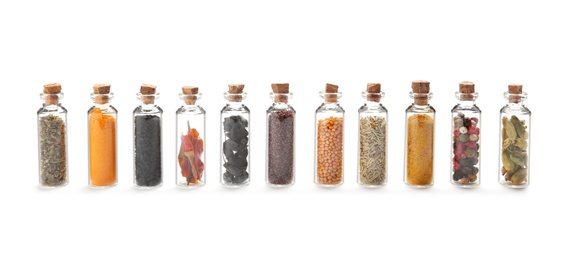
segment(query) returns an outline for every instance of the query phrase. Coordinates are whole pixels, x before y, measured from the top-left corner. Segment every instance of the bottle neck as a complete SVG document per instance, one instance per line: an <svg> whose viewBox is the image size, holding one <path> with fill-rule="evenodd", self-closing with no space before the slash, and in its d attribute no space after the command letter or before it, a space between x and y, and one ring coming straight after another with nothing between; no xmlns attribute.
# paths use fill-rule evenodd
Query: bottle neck
<svg viewBox="0 0 568 260"><path fill-rule="evenodd" d="M376 108L381 107L381 104L379 100L379 102L371 101L367 100L365 103L365 105L371 108Z"/></svg>
<svg viewBox="0 0 568 260"><path fill-rule="evenodd" d="M458 100L458 106L463 107L473 107L475 105L475 101L473 100Z"/></svg>

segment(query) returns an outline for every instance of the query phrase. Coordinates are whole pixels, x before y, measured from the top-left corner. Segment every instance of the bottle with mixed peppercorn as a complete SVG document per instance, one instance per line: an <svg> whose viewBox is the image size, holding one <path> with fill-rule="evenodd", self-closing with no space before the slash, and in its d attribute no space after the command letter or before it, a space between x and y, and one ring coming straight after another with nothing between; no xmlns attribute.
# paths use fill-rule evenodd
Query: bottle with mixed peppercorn
<svg viewBox="0 0 568 260"><path fill-rule="evenodd" d="M471 82L461 82L459 85L459 91L455 93L459 103L452 109L452 153L451 176L450 180L452 184L462 187L474 187L479 185L480 181L479 171L480 169L480 147L481 111L474 102L478 95L475 91L475 85Z"/></svg>
<svg viewBox="0 0 568 260"><path fill-rule="evenodd" d="M508 92L503 93L505 98L508 102L500 111L500 145L499 182L507 187L516 188L523 188L529 186L530 168L530 140L531 111L524 105L524 101L529 96L523 92L523 86L519 84L510 84L508 87Z"/></svg>
<svg viewBox="0 0 568 260"><path fill-rule="evenodd" d="M205 146L205 111L197 102L202 95L199 91L198 87L188 86L184 86L179 96L183 103L176 113L176 152L177 156L176 165L176 184L181 187L197 187L205 185L205 154L204 150Z"/></svg>
<svg viewBox="0 0 568 260"><path fill-rule="evenodd" d="M344 109L339 105L338 101L341 97L342 93L338 91L338 85L326 84L325 91L320 91L320 96L324 101L317 109L315 115L315 176L314 180L317 185L331 187L343 184L343 148L344 132L343 128L344 124Z"/></svg>
<svg viewBox="0 0 568 260"><path fill-rule="evenodd" d="M67 138L67 110L61 105L60 101L63 97L60 84L55 83L45 85L43 92L40 96L43 102L42 107L37 111L39 159L39 186L45 188L53 188L65 186L68 182Z"/></svg>
<svg viewBox="0 0 568 260"><path fill-rule="evenodd" d="M415 187L428 187L433 185L434 165L434 133L435 111L428 101L432 98L428 81L413 81L410 96L414 101L412 105L407 108L406 113L405 163L404 172L404 180L406 184Z"/></svg>
<svg viewBox="0 0 568 260"><path fill-rule="evenodd" d="M288 104L289 99L293 96L289 91L289 83L275 83L271 85L273 91L270 96L274 103L267 111L267 131L266 154L266 183L273 186L288 186L294 184L295 178L294 174L295 168L294 148L295 142L295 115L296 111Z"/></svg>
<svg viewBox="0 0 568 260"><path fill-rule="evenodd" d="M228 101L226 105L221 111L221 182L224 186L231 187L241 187L249 184L250 180L250 155L249 151L250 145L250 110L242 102L246 97L246 92L243 92L244 84L230 84L229 91L224 94L226 100Z"/></svg>

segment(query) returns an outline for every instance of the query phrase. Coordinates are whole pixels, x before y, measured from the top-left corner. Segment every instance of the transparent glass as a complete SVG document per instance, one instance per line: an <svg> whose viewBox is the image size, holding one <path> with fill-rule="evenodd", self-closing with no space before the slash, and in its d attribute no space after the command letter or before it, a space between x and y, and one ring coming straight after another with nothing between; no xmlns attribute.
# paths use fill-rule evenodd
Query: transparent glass
<svg viewBox="0 0 568 260"><path fill-rule="evenodd" d="M374 95L382 100L384 93L373 93L363 92L362 97L367 101L359 110L359 131L358 167L357 182L364 187L379 187L387 184L387 134L388 110L379 102L371 101Z"/></svg>
<svg viewBox="0 0 568 260"><path fill-rule="evenodd" d="M195 94L186 94L180 93L179 97L183 102L182 106L176 111L176 183L179 187L190 188L199 187L205 185L206 181L205 152L206 114L205 110L200 106L196 104L189 104L185 101L189 99L198 100L202 97L201 93Z"/></svg>
<svg viewBox="0 0 568 260"><path fill-rule="evenodd" d="M161 186L163 181L162 164L162 116L163 112L161 108L153 103L145 104L144 100L147 99L159 100L159 93L151 94L146 94L136 93L137 100L141 100L141 104L133 110L134 164L134 185L137 187L149 188Z"/></svg>
<svg viewBox="0 0 568 260"><path fill-rule="evenodd" d="M236 94L225 93L224 95L228 102L225 107L221 110L221 164L221 184L228 187L239 187L248 185L250 181L250 111L242 102L246 97L246 93Z"/></svg>
<svg viewBox="0 0 568 260"><path fill-rule="evenodd" d="M112 93L108 94L91 94L91 99L96 103L88 110L89 160L89 186L96 188L100 188L111 187L117 184L117 111L110 103L113 97ZM104 98L109 102L102 104L96 102Z"/></svg>
<svg viewBox="0 0 568 260"><path fill-rule="evenodd" d="M434 166L434 135L435 109L428 104L420 105L415 102L406 109L405 138L405 150L404 181L407 185L420 188L423 187L428 187L433 185ZM431 99L432 93L425 94L411 93L410 96L413 100L420 99Z"/></svg>
<svg viewBox="0 0 568 260"><path fill-rule="evenodd" d="M339 100L341 97L341 92L337 93L326 93L321 91L319 96L325 100L317 109L315 115L315 167L314 182L318 185L326 187L331 187L343 184L343 169L344 155L343 151L344 143L344 136L343 121L345 110L336 102L329 102L328 98Z"/></svg>
<svg viewBox="0 0 568 260"><path fill-rule="evenodd" d="M281 99L288 100L292 98L292 94L279 94L271 93L269 97L273 100L278 100L282 102L275 101L266 113L267 130L266 153L266 183L275 186L288 186L294 184L295 180L295 152L295 115L296 111L286 102Z"/></svg>
<svg viewBox="0 0 568 260"><path fill-rule="evenodd" d="M500 114L500 126L499 137L500 142L499 163L499 182L507 187L516 188L524 188L529 185L530 175L530 154L531 112L523 103L528 96L526 93L518 94L509 94L507 91L504 95L507 100L514 99L520 99L519 103L510 102L501 109Z"/></svg>
<svg viewBox="0 0 568 260"><path fill-rule="evenodd" d="M39 186L43 188L54 188L64 186L68 184L68 165L67 126L67 111L60 103L56 104L44 104L37 112L38 136L38 159L39 181ZM63 93L58 94L39 94L43 102L49 96L57 96L60 101L63 97Z"/></svg>
<svg viewBox="0 0 568 260"><path fill-rule="evenodd" d="M450 182L455 185L462 187L477 187L480 183L480 146L481 140L480 136L481 124L481 110L474 104L477 97L477 93L469 94L463 94L456 91L456 97L459 102L451 111L452 117L452 145L451 154L452 158Z"/></svg>

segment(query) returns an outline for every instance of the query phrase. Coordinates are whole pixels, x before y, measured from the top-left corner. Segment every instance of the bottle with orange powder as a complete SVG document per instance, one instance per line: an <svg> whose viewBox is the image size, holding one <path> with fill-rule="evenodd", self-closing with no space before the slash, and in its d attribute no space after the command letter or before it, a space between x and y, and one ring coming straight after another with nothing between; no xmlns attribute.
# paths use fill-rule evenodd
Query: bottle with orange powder
<svg viewBox="0 0 568 260"><path fill-rule="evenodd" d="M338 85L326 84L326 90L320 92L320 96L325 101L320 105L316 111L315 118L316 123L315 128L315 183L319 185L331 187L343 184L343 144L344 134L343 127L344 109L339 105L338 101L341 97L342 93L338 91Z"/></svg>
<svg viewBox="0 0 568 260"><path fill-rule="evenodd" d="M404 182L407 184L414 187L428 187L433 185L434 161L434 132L435 110L428 102L432 97L428 81L412 81L412 91L410 95L414 102L406 109L406 124Z"/></svg>
<svg viewBox="0 0 568 260"><path fill-rule="evenodd" d="M89 186L97 188L110 187L117 184L117 160L116 129L117 111L110 103L113 97L113 93L110 93L110 84L98 84L94 86L94 91L91 95L91 98L94 102L94 106L90 108L88 112L89 140Z"/></svg>

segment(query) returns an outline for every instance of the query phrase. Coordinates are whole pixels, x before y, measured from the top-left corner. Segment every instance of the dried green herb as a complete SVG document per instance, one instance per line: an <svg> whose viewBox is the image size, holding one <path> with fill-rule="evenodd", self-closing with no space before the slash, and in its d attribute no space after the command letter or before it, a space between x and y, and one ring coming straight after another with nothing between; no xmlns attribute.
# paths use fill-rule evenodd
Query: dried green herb
<svg viewBox="0 0 568 260"><path fill-rule="evenodd" d="M385 118L376 116L368 116L360 118L360 168L359 177L361 184L368 185L383 185L386 181L386 122Z"/></svg>
<svg viewBox="0 0 568 260"><path fill-rule="evenodd" d="M48 116L40 118L39 123L40 166L40 181L41 185L54 187L66 184L67 180L66 158L65 129L65 125L63 121L60 117L53 115L48 115Z"/></svg>
<svg viewBox="0 0 568 260"><path fill-rule="evenodd" d="M503 140L501 160L503 166L501 171L504 176L506 181L509 181L516 185L519 185L525 182L527 178L528 156L527 152L528 144L528 134L527 127L524 120L519 120L518 116L512 116L511 118L505 117L503 119L503 131L502 129Z"/></svg>

